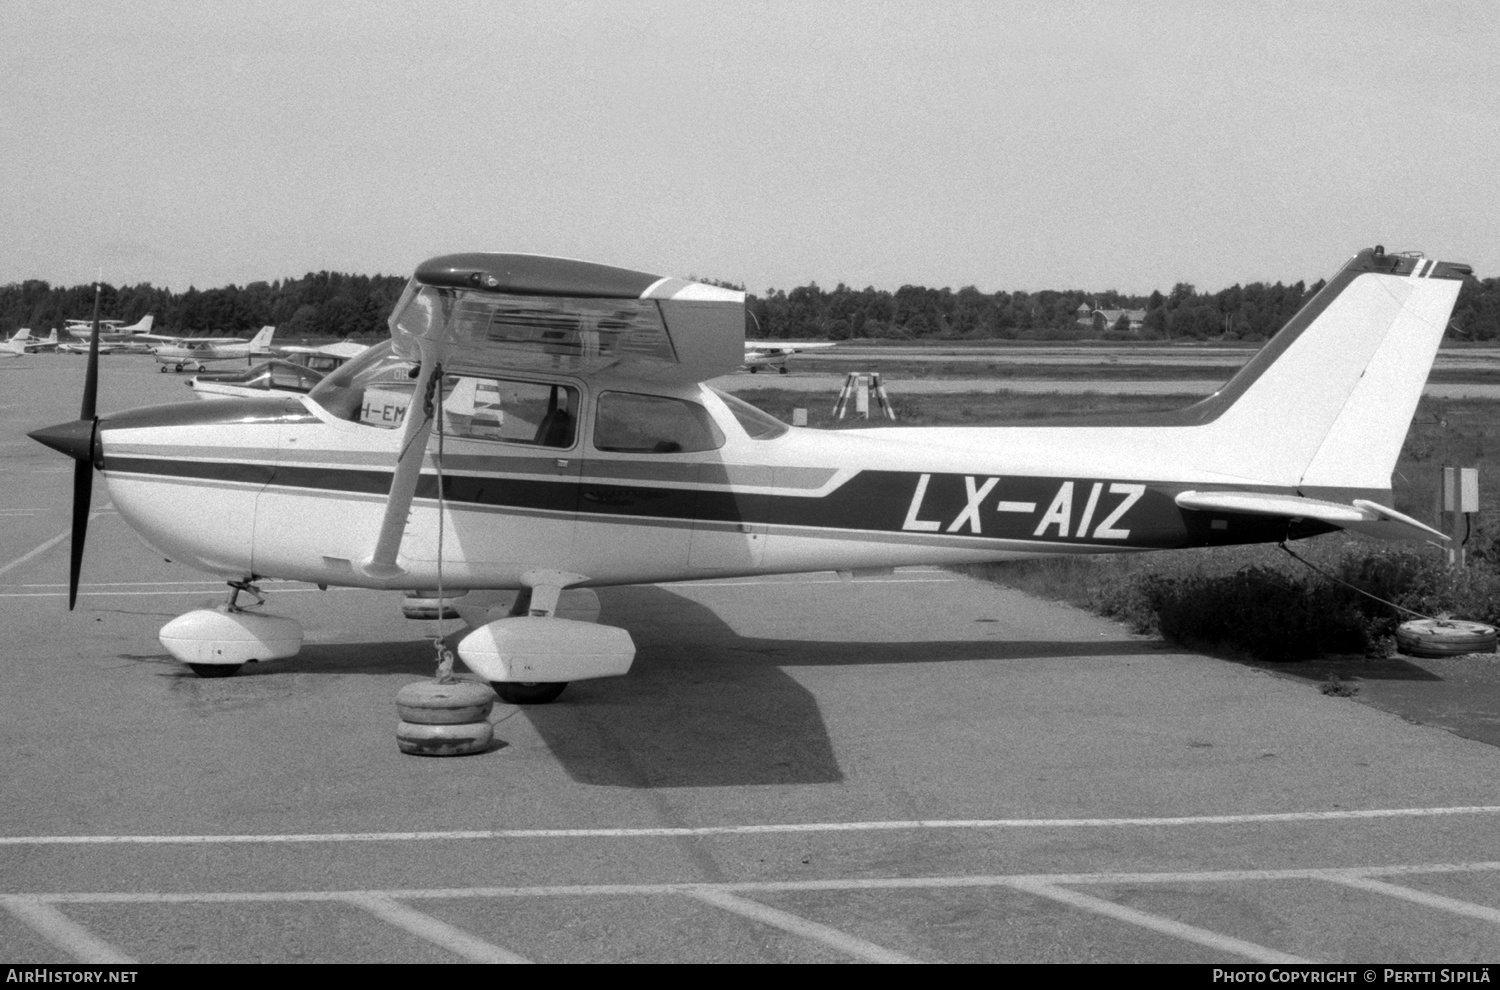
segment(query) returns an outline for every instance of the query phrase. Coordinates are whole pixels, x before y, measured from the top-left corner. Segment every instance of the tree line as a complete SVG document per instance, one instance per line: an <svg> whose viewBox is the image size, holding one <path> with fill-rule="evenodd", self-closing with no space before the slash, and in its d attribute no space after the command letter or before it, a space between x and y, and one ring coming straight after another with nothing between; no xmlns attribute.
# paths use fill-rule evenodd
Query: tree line
<svg viewBox="0 0 1500 990"><path fill-rule="evenodd" d="M829 291L814 284L747 295L747 335L775 339L980 340L1263 340L1276 332L1324 283L1290 285L1253 283L1202 294L1187 282L1143 296L1081 290L985 293L970 285L957 290L905 285L896 290L854 289L842 284ZM132 322L152 313L158 333L241 333L274 324L283 337L379 337L405 284L405 276L363 276L322 271L295 278L176 293L144 283L132 286L103 285L100 318ZM0 286L0 330L7 334L25 325L39 334L70 319L87 318L93 310L93 285L65 287L29 280ZM1465 340L1500 340L1500 278L1468 279L1461 290L1447 336ZM1095 311L1134 311L1139 321L1122 312L1111 324Z"/></svg>
<svg viewBox="0 0 1500 990"><path fill-rule="evenodd" d="M407 280L404 276L352 275L322 271L295 278L176 293L144 283L131 286L102 285L100 319L119 319L131 324L150 313L154 318L153 332L181 335L224 333L240 334L273 324L283 337L357 337L384 334L387 320ZM60 288L36 279L0 286L0 328L7 333L24 326L40 334L69 320L91 317L95 292L92 284Z"/></svg>
<svg viewBox="0 0 1500 990"><path fill-rule="evenodd" d="M868 287L859 291L842 284L828 292L814 283L785 292L773 289L747 300L756 336L783 339L1081 340L1265 340L1279 330L1325 283L1237 284L1217 292L1200 294L1191 283L1179 283L1169 292L1136 297L1115 292L1056 291L983 293L974 287L936 289L906 285L892 293ZM1463 340L1500 340L1500 278L1465 280L1446 335ZM1122 312L1110 324L1098 311L1136 311L1139 321Z"/></svg>

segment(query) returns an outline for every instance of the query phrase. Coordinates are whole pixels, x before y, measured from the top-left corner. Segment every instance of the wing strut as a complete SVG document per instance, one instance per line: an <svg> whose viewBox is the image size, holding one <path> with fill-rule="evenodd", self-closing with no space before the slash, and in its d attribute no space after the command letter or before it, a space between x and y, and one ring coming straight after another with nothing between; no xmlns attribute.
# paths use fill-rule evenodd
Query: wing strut
<svg viewBox="0 0 1500 990"><path fill-rule="evenodd" d="M418 338L422 359L415 389L404 420L402 442L379 534L371 557L360 564L360 569L370 577L393 578L406 573L397 561L409 516L439 399L435 398L442 375L442 366L438 360L438 344Z"/></svg>

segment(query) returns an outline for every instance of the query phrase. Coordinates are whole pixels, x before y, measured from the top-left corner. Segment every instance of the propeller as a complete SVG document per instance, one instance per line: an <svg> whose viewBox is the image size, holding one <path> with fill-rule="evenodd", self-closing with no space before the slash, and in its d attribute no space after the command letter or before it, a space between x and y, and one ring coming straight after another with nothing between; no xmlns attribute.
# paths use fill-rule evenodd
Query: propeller
<svg viewBox="0 0 1500 990"><path fill-rule="evenodd" d="M100 331L99 313L103 285L96 283L90 346L79 420L37 430L27 434L33 439L75 459L71 532L70 539L69 611L73 610L76 600L91 503L95 444L98 420L97 414L98 354Z"/></svg>

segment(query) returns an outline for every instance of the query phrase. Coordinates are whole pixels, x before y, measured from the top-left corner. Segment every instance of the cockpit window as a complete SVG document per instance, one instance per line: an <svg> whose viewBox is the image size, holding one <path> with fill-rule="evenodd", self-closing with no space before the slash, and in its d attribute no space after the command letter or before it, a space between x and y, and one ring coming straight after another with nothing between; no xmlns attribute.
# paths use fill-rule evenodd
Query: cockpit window
<svg viewBox="0 0 1500 990"><path fill-rule="evenodd" d="M751 439L760 440L774 439L785 434L790 430L789 426L768 413L733 395L710 385L710 390L722 400Z"/></svg>
<svg viewBox="0 0 1500 990"><path fill-rule="evenodd" d="M703 407L695 403L675 398L622 392L605 392L598 398L593 445L601 451L656 454L707 451L723 446L725 437Z"/></svg>
<svg viewBox="0 0 1500 990"><path fill-rule="evenodd" d="M447 435L561 448L572 447L576 431L577 390L564 385L468 376L449 375L444 377L442 410L444 414L442 428Z"/></svg>
<svg viewBox="0 0 1500 990"><path fill-rule="evenodd" d="M566 448L575 443L579 390L566 385L460 375L445 375L442 384L442 430L447 436ZM419 368L394 352L390 340L371 348L328 375L311 390L309 398L335 416L365 425L394 429L401 425L413 397Z"/></svg>

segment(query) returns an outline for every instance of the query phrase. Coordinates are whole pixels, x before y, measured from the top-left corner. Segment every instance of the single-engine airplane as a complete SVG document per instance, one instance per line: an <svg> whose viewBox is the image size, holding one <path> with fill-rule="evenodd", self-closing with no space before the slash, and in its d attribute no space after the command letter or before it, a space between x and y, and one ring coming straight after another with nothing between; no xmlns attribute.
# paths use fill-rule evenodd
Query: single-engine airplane
<svg viewBox="0 0 1500 990"><path fill-rule="evenodd" d="M826 349L836 346L836 342L789 342L773 343L769 341L745 341L743 366L754 374L762 367L776 367L781 374L788 374L787 362L792 355L805 351Z"/></svg>
<svg viewBox="0 0 1500 990"><path fill-rule="evenodd" d="M272 354L270 342L275 331L275 326L265 326L249 342L241 338L190 337L174 337L150 335L144 338L153 342L152 349L163 373L170 367L179 372L187 369L206 370L207 363Z"/></svg>
<svg viewBox="0 0 1500 990"><path fill-rule="evenodd" d="M162 644L201 675L230 674L243 662L292 656L302 643L298 623L236 603L264 577L377 589L453 592L471 629L457 653L508 702L550 702L570 680L626 674L635 652L627 630L599 625L592 587L758 574L859 569L1283 541L1343 529L1381 538L1443 540L1439 532L1391 508L1391 473L1468 266L1376 249L1359 251L1222 389L1179 412L1007 427L826 431L793 428L706 383L743 361L743 294L719 287L582 262L510 253L435 257L417 268L389 320L391 338L328 376L308 396L167 405L97 416L94 358L79 419L30 434L76 459L69 608L76 596L94 470L104 478L120 516L166 556L228 579L228 602L176 618L161 630Z"/></svg>
<svg viewBox="0 0 1500 990"><path fill-rule="evenodd" d="M101 341L108 343L127 342L133 338L150 335L155 316L148 314L133 324L127 326L120 320L105 320L99 321ZM74 319L65 321L64 330L68 335L86 344L91 339L93 320Z"/></svg>

